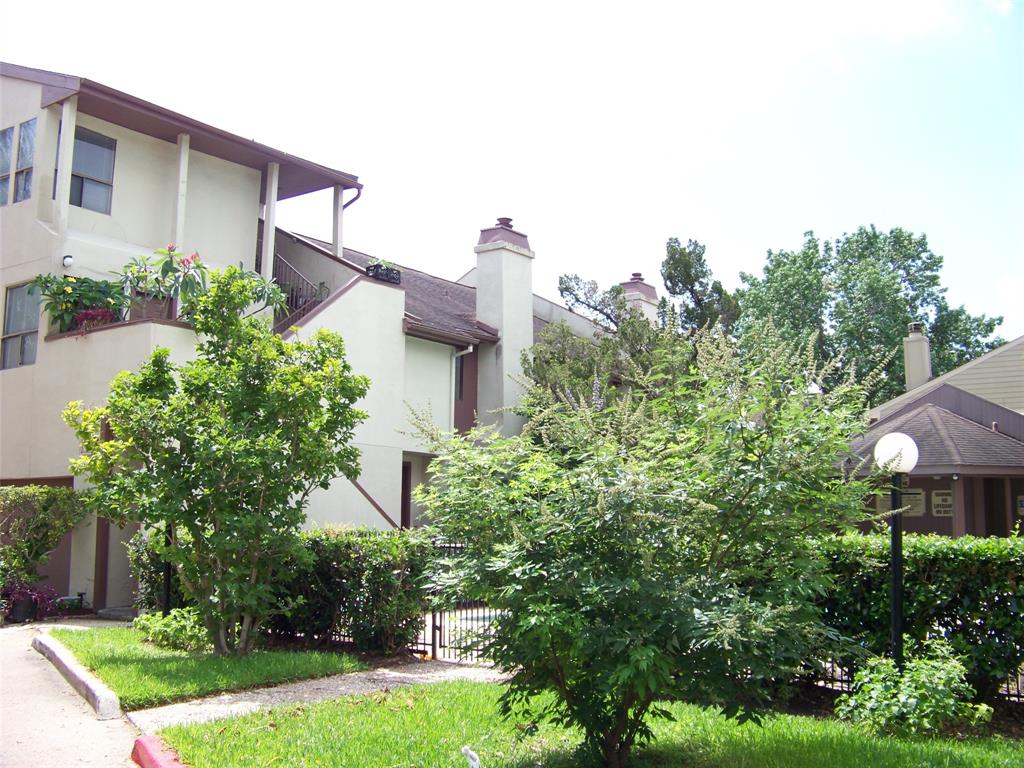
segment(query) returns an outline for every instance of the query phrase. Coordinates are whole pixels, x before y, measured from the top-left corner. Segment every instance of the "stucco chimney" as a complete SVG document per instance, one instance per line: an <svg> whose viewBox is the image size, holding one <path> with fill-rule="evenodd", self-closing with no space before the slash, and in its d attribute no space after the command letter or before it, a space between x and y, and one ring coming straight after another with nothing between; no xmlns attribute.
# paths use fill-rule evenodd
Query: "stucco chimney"
<svg viewBox="0 0 1024 768"><path fill-rule="evenodd" d="M517 434L522 426L522 418L510 413L494 413L498 409L518 404L523 396L521 354L533 345L533 312L532 263L534 255L526 235L513 229L511 218L499 218L496 225L482 230L475 251L477 256L476 283L476 319L497 329L500 340L495 344L481 344L478 360L478 415L482 422L496 424L503 435Z"/></svg>
<svg viewBox="0 0 1024 768"><path fill-rule="evenodd" d="M619 284L624 292L625 299L630 306L637 309L651 322L655 324L658 322L658 300L656 288L645 282L641 273L633 272L630 280Z"/></svg>
<svg viewBox="0 0 1024 768"><path fill-rule="evenodd" d="M930 354L930 343L924 332L923 323L913 322L908 324L908 336L903 340L906 388L908 392L920 386L932 378Z"/></svg>

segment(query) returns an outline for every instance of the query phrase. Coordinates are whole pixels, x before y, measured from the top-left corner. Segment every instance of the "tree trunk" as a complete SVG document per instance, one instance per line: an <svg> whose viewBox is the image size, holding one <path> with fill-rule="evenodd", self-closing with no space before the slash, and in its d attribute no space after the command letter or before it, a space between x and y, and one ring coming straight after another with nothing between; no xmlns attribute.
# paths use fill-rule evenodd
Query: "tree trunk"
<svg viewBox="0 0 1024 768"><path fill-rule="evenodd" d="M628 763L630 749L630 745L621 744L617 742L614 744L605 744L603 751L604 765L608 768L624 768Z"/></svg>

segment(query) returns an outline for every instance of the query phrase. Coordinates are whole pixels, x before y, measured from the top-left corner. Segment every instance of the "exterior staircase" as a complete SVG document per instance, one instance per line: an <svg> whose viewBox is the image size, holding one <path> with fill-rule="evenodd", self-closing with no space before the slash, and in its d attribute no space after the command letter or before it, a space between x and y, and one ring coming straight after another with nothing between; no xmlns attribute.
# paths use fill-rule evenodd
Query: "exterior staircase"
<svg viewBox="0 0 1024 768"><path fill-rule="evenodd" d="M316 285L311 282L280 255L275 253L273 268L273 279L285 294L286 308L275 316L274 329L276 333L283 333L307 315L327 298L328 291L325 285Z"/></svg>

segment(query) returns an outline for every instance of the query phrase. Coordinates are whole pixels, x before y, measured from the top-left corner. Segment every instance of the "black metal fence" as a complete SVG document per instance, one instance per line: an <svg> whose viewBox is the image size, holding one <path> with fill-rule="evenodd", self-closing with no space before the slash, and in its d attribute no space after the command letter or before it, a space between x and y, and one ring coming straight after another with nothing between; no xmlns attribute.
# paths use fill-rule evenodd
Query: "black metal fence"
<svg viewBox="0 0 1024 768"><path fill-rule="evenodd" d="M410 645L410 650L439 660L471 663L480 661L479 642L490 631L495 614L494 610L481 602L457 599L426 614L419 637ZM853 677L849 669L832 660L827 660L818 663L810 672L810 677L819 684L835 690L846 692L852 689ZM1006 681L999 691L1000 696L1012 702L1024 703L1024 668L1019 673ZM450 557L462 553L465 545L448 542L435 542L436 546L441 557Z"/></svg>
<svg viewBox="0 0 1024 768"><path fill-rule="evenodd" d="M480 661L478 641L490 631L495 611L482 602L465 599L453 599L442 605L438 605L425 616L420 634L410 647L413 652L428 655L434 659L470 663ZM440 557L450 557L461 553L465 547L461 544L448 542L435 542Z"/></svg>
<svg viewBox="0 0 1024 768"><path fill-rule="evenodd" d="M852 690L853 677L849 670L832 660L819 663L817 670L812 671L811 676L821 685L836 690L846 692ZM1024 670L1021 670L1018 674L1008 679L998 690L998 696L1011 702L1024 704Z"/></svg>

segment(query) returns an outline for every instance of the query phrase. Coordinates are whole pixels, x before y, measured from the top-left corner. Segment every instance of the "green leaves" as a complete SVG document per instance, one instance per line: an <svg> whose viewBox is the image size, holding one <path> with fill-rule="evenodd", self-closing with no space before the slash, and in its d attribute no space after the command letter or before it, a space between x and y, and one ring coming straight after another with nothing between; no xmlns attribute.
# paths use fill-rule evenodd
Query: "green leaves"
<svg viewBox="0 0 1024 768"><path fill-rule="evenodd" d="M210 275L209 289L195 296L191 308L195 329L202 335L196 360L174 366L167 350L157 349L137 373L122 373L112 382L106 406L88 410L73 402L64 414L83 444L83 455L73 462L74 472L88 476L95 486L87 498L91 506L149 526L169 528L171 544L155 543L161 554L175 566L184 589L193 600L220 652L247 653L261 625L279 606L272 585L290 559L299 556L301 546L295 534L303 522L307 494L337 477L358 474L358 451L350 446L354 428L366 415L353 406L366 393L369 381L353 374L344 359L344 344L338 335L322 329L308 341L285 342L261 319L242 315L269 292L264 282L235 267Z"/></svg>
<svg viewBox="0 0 1024 768"><path fill-rule="evenodd" d="M940 639L932 639L925 642L909 656L901 672L890 658L872 657L855 676L852 692L836 700L836 714L841 719L849 720L875 733L903 735L929 735L938 733L943 727L954 724L972 726L989 721L993 710L987 705L970 703L976 692L965 680L966 670L947 642Z"/></svg>
<svg viewBox="0 0 1024 768"><path fill-rule="evenodd" d="M947 639L966 667L969 682L982 696L990 696L1024 664L1024 542L1018 537L951 537L909 534L904 537L905 584L904 589L905 635L918 642L938 631ZM830 586L823 604L827 623L868 653L883 654L889 648L889 537L856 535L823 539L819 545L829 564ZM856 667L860 659L848 652L839 661L846 667Z"/></svg>
<svg viewBox="0 0 1024 768"><path fill-rule="evenodd" d="M508 710L532 707L541 693L554 693L542 710L557 721L581 727L589 747L611 765L621 765L633 744L650 736L648 719L664 711L656 702L680 699L714 705L740 718L754 717L774 685L795 673L829 638L816 602L826 585L823 563L808 534L847 526L862 518L862 499L872 485L840 469L850 438L864 427L864 392L848 378L826 393L812 394L807 386L823 376L810 349L788 345L767 323L747 337L744 346L713 330L697 331L683 355L677 342L652 347L649 371L611 400L555 397L548 385L538 385L528 396L536 407L521 436L502 439L482 429L458 438L425 429L436 455L433 482L418 498L444 537L467 544L463 554L451 559L450 594L485 601L496 613L494 632L483 647L490 659L513 675L504 703Z"/></svg>
<svg viewBox="0 0 1024 768"><path fill-rule="evenodd" d="M932 252L924 235L916 235L898 227L883 233L873 227L863 227L834 241L820 242L812 232L805 233L805 243L799 251L769 251L763 277L741 274L745 287L737 293L744 314L739 326L741 333L771 319L785 338L798 343L813 337L819 362L839 361L844 369L854 368L863 376L880 368L886 372L871 383L870 402L877 404L902 393L905 388L902 343L909 321L924 322L931 342L933 375L940 375L1003 343L1001 338L990 339L1002 319L969 315L963 307L950 309L939 276L943 258Z"/></svg>
<svg viewBox="0 0 1024 768"><path fill-rule="evenodd" d="M114 318L119 319L123 313L130 305L130 299L116 282L66 275L42 274L31 280L29 291L33 293L38 291L44 299L43 306L60 333L74 330L76 316L83 311L97 309L108 310Z"/></svg>
<svg viewBox="0 0 1024 768"><path fill-rule="evenodd" d="M39 577L38 570L47 560L50 552L56 548L62 539L86 515L86 509L79 495L71 488L30 485L26 486L0 486L0 530L4 534L0 546L0 586L15 581L35 582Z"/></svg>

